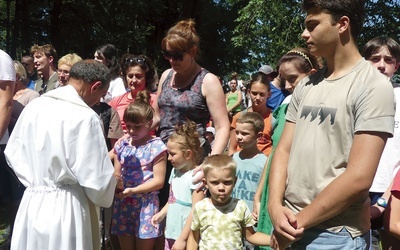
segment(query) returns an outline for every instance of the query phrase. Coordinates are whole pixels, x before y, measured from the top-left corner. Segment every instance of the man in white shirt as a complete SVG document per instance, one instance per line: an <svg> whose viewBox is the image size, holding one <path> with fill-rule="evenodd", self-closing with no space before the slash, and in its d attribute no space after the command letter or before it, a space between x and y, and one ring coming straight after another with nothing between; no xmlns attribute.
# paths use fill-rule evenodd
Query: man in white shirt
<svg viewBox="0 0 400 250"><path fill-rule="evenodd" d="M20 204L14 226L11 244L11 249L27 250L32 249L100 249L100 233L98 211L98 207L109 207L112 203L116 184L116 180L113 176L114 169L110 159L104 138L100 118L91 108L108 90L110 79L109 70L103 65L93 60L84 60L73 65L70 71L70 78L67 86L53 90L30 102L23 110L10 137L5 152L8 163L26 189Z"/></svg>

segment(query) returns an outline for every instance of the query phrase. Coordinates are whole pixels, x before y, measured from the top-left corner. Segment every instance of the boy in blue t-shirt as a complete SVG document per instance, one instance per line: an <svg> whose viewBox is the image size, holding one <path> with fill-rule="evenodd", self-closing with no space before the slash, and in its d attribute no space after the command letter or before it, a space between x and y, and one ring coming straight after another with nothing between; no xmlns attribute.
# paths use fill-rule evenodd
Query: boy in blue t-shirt
<svg viewBox="0 0 400 250"><path fill-rule="evenodd" d="M257 213L259 212L253 210L253 204L254 196L258 186L264 166L268 158L257 148L257 140L262 134L264 127L264 121L261 115L255 112L245 112L237 119L236 126L236 140L239 146L242 150L233 154L233 158L237 164L237 183L233 191L232 196L233 197L245 200L250 210Z"/></svg>
<svg viewBox="0 0 400 250"><path fill-rule="evenodd" d="M241 149L242 150L233 154L233 158L237 165L237 182L233 190L232 197L244 200L251 211L253 211L253 219L257 221L258 207L253 205L254 196L259 184L264 167L267 161L268 157L259 150L257 146L257 139L261 136L264 129L264 119L259 113L253 112L246 112L239 116L236 122L236 141ZM254 246L244 240L245 249L253 249Z"/></svg>

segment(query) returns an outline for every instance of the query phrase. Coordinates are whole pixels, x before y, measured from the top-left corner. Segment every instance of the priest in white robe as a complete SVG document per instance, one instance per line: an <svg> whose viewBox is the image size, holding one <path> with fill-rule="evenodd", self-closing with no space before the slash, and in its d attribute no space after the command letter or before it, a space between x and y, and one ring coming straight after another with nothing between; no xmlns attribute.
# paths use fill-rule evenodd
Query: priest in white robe
<svg viewBox="0 0 400 250"><path fill-rule="evenodd" d="M7 145L5 152L7 160L19 179L26 187L15 221L11 244L11 249L25 250L36 249L100 249L100 232L98 214L98 207L108 207L112 205L116 182L113 176L114 168L108 156L99 116L90 108L95 104L106 94L110 80L108 69L100 63L90 60L86 60L77 63L71 68L69 84L64 87L53 90L32 101L24 110L19 118Z"/></svg>

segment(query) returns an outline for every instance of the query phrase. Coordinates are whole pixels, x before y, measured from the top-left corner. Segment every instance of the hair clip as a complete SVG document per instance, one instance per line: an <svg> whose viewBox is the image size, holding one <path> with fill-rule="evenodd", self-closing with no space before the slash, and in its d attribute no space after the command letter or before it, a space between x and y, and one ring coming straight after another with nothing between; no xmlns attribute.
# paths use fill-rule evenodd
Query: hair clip
<svg viewBox="0 0 400 250"><path fill-rule="evenodd" d="M301 56L310 64L311 68L314 68L312 63L309 57L304 53L300 51L296 50L291 50L285 54L294 53L299 54Z"/></svg>

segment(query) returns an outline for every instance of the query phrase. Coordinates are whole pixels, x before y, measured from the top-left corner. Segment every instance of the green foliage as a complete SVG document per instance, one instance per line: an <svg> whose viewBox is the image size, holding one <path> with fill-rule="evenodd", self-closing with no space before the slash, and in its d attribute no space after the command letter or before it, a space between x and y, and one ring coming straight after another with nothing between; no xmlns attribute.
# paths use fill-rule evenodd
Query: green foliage
<svg viewBox="0 0 400 250"><path fill-rule="evenodd" d="M40 44L53 43L60 56L74 51L84 58L92 58L96 47L106 43L116 44L121 53L146 54L155 61L159 74L170 65L160 54L160 43L167 30L179 20L193 18L197 23L197 30L201 40L201 57L200 64L212 72L227 79L234 70L244 79L257 70L261 64L269 64L275 66L280 57L293 47L305 46L301 34L305 15L301 9L301 0L149 0L143 1L107 0L0 0L0 48L5 49L13 58L17 59L29 52L29 48L35 43ZM368 40L379 35L386 35L400 40L400 0L377 1L369 0L366 5L367 17L364 30L359 40L360 48Z"/></svg>
<svg viewBox="0 0 400 250"><path fill-rule="evenodd" d="M303 42L300 37L301 31L301 26L304 18L299 4L295 1L276 1L250 0L248 5L239 11L239 17L236 21L237 25L234 32L235 36L232 40L236 46L246 51L247 57L242 59L248 62L246 69L250 72L256 71L261 64L268 64L274 66L279 57L294 47L301 46Z"/></svg>

